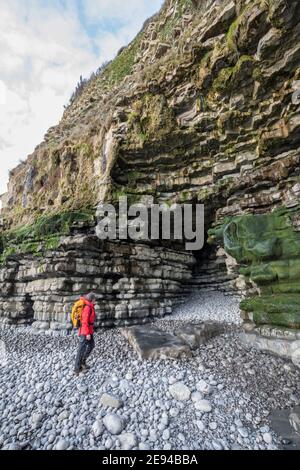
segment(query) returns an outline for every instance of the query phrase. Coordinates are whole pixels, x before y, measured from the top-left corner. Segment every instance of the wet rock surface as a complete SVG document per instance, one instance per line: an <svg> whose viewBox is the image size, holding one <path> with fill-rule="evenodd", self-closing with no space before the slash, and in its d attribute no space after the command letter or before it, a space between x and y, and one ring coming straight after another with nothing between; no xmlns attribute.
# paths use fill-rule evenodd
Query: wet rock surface
<svg viewBox="0 0 300 470"><path fill-rule="evenodd" d="M300 406L294 408L285 410L277 410L273 411L270 417L271 424L273 428L281 437L281 442L284 449L289 450L300 450L300 429L299 425L300 419Z"/></svg>
<svg viewBox="0 0 300 470"><path fill-rule="evenodd" d="M58 332L52 335L38 334L28 327L5 327L0 329L0 336L6 347L6 365L2 362L0 378L1 399L0 404L0 444L2 448L49 449L234 449L275 449L283 447L282 441L270 420L270 413L276 409L291 410L300 405L299 386L300 372L292 363L252 349L245 349L240 341L239 310L237 301L217 292L212 295L202 295L196 308L195 300L180 307L174 315L157 321L152 325L166 331L176 330L186 323L195 321L195 314L201 322L211 312L226 329L223 333L191 352L191 356L177 359L139 360L119 329L98 331L95 336L96 348L90 361L91 371L76 378L73 373L77 338L64 336ZM122 401L121 408L107 408L100 400L104 394ZM223 324L228 317L232 322Z"/></svg>

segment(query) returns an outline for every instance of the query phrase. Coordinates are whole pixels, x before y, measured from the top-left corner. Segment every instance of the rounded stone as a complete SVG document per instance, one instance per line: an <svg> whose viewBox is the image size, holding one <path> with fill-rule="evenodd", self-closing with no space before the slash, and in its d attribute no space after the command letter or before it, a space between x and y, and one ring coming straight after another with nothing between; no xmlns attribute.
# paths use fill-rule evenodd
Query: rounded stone
<svg viewBox="0 0 300 470"><path fill-rule="evenodd" d="M200 400L196 402L195 401L194 405L196 409L197 410L204 413L208 413L212 411L212 407L209 401L207 400Z"/></svg>
<svg viewBox="0 0 300 470"><path fill-rule="evenodd" d="M100 403L100 404L107 408L112 408L119 409L122 405L123 407L123 401L119 398L113 395L107 394L109 393L105 393L101 396Z"/></svg>
<svg viewBox="0 0 300 470"><path fill-rule="evenodd" d="M98 437L102 434L104 429L103 422L100 420L96 420L93 425L92 427L92 431L93 435L97 438Z"/></svg>
<svg viewBox="0 0 300 470"><path fill-rule="evenodd" d="M66 440L61 438L60 440L59 438L59 440L55 446L55 450L61 451L66 450L69 446L69 442Z"/></svg>
<svg viewBox="0 0 300 470"><path fill-rule="evenodd" d="M180 401L185 401L189 400L191 396L191 392L190 390L184 383L180 382L175 382L177 383L173 384L169 387L169 391L171 395L175 400Z"/></svg>
<svg viewBox="0 0 300 470"><path fill-rule="evenodd" d="M196 385L197 390L203 394L208 395L206 394L210 394L211 390L211 388L210 384L209 384L203 380L200 380Z"/></svg>
<svg viewBox="0 0 300 470"><path fill-rule="evenodd" d="M137 446L137 438L135 434L133 433L124 433L119 435L119 440L121 447L122 450L130 450Z"/></svg>
<svg viewBox="0 0 300 470"><path fill-rule="evenodd" d="M107 415L103 418L103 423L105 427L110 434L116 435L120 434L123 430L124 429L124 425L123 420L117 415L112 413Z"/></svg>
<svg viewBox="0 0 300 470"><path fill-rule="evenodd" d="M263 435L263 439L266 444L271 444L272 442L272 435L269 433L264 433Z"/></svg>
<svg viewBox="0 0 300 470"><path fill-rule="evenodd" d="M151 450L151 446L147 443L146 442L142 442L140 443L139 444L139 450L142 450L140 451L144 450L146 451Z"/></svg>
<svg viewBox="0 0 300 470"><path fill-rule="evenodd" d="M248 437L248 430L246 428L242 427L240 428L238 428L238 433L239 433L241 437L246 438Z"/></svg>

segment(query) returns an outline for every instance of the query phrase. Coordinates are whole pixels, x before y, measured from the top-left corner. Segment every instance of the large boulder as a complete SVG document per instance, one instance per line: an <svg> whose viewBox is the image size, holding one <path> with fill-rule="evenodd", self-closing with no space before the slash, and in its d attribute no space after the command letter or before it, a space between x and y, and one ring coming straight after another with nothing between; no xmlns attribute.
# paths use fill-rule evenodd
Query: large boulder
<svg viewBox="0 0 300 470"><path fill-rule="evenodd" d="M205 344L207 341L220 334L225 330L222 325L218 323L214 322L206 322L199 324L187 324L183 326L179 329L175 331L175 335L188 345L191 349L195 349L201 345Z"/></svg>
<svg viewBox="0 0 300 470"><path fill-rule="evenodd" d="M137 326L121 330L123 335L129 342L135 351L141 359L154 359L177 358L183 355L183 354L190 355L190 348L184 341L171 333L167 333L155 327L143 326Z"/></svg>

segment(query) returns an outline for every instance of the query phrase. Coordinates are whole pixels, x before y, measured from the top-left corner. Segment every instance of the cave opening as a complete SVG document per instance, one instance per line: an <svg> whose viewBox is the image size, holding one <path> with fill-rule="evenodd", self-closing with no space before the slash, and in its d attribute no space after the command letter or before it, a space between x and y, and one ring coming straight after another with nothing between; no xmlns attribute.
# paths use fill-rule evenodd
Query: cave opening
<svg viewBox="0 0 300 470"><path fill-rule="evenodd" d="M24 313L25 318L28 322L29 323L33 322L34 318L34 302L31 296L27 293L25 296L25 300Z"/></svg>

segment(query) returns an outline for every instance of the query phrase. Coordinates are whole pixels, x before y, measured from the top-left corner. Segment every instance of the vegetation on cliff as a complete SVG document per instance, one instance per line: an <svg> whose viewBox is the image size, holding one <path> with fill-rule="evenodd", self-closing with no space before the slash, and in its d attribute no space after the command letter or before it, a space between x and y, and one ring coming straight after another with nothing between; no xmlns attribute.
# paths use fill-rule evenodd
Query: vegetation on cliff
<svg viewBox="0 0 300 470"><path fill-rule="evenodd" d="M294 220L299 213L299 206L292 208L281 208L267 214L249 214L226 218L217 226L209 231L211 244L218 241L231 256L237 260L240 266L240 272L250 284L257 285L260 295L252 296L242 301L241 308L252 315L252 319L258 324L268 324L299 328L300 324L300 233L294 225Z"/></svg>
<svg viewBox="0 0 300 470"><path fill-rule="evenodd" d="M28 225L15 229L4 232L0 235L0 264L3 264L8 258L27 253L30 253L37 256L41 256L44 250L53 250L59 246L60 237L70 234L72 228L85 226L90 227L94 225L94 211L90 210L81 211L67 212L44 216L37 218L33 224Z"/></svg>

